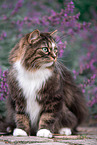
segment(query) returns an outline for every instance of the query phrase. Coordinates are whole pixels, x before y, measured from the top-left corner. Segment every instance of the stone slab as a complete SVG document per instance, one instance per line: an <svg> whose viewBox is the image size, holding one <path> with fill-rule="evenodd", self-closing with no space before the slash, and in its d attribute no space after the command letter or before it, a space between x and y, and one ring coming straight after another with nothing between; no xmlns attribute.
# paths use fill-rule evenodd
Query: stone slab
<svg viewBox="0 0 97 145"><path fill-rule="evenodd" d="M46 143L54 140L46 138L35 137L33 136L21 137L7 136L1 136L0 139L0 141L11 143L15 143L18 144L16 143L24 144L31 143L29 144L34 143L45 143L46 141Z"/></svg>
<svg viewBox="0 0 97 145"><path fill-rule="evenodd" d="M78 135L72 135L68 136L62 135L54 135L54 138L48 139L50 138L44 138L32 136L22 137L6 136L0 136L0 145L76 145L74 144L79 145L79 144L82 145L97 145L97 127L81 127L77 129L80 131Z"/></svg>
<svg viewBox="0 0 97 145"><path fill-rule="evenodd" d="M65 141L61 141L61 143L70 143L70 145L76 145L74 144L79 145L97 145L97 140L92 139L90 140L71 140Z"/></svg>
<svg viewBox="0 0 97 145"><path fill-rule="evenodd" d="M0 145L12 145L10 143L2 142L0 140Z"/></svg>
<svg viewBox="0 0 97 145"><path fill-rule="evenodd" d="M51 142L47 143L38 143L26 144L27 145L71 145L68 143L64 143L54 142ZM20 145L22 144L17 144Z"/></svg>

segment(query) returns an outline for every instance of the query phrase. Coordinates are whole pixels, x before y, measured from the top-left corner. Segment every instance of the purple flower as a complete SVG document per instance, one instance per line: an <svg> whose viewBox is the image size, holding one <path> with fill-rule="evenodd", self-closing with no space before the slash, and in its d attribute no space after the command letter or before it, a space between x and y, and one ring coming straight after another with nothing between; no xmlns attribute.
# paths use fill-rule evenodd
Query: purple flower
<svg viewBox="0 0 97 145"><path fill-rule="evenodd" d="M0 40L2 40L7 37L7 33L4 31L1 33Z"/></svg>
<svg viewBox="0 0 97 145"><path fill-rule="evenodd" d="M1 68L0 69L0 83L1 81L0 88L0 100L3 100L7 98L9 93L8 89L7 78L8 71L7 70L2 73Z"/></svg>
<svg viewBox="0 0 97 145"><path fill-rule="evenodd" d="M1 7L4 9L6 9L8 7L7 4L3 4Z"/></svg>
<svg viewBox="0 0 97 145"><path fill-rule="evenodd" d="M18 1L14 9L11 14L12 15L13 15L18 12L19 8L21 8L23 4L24 0L18 0Z"/></svg>

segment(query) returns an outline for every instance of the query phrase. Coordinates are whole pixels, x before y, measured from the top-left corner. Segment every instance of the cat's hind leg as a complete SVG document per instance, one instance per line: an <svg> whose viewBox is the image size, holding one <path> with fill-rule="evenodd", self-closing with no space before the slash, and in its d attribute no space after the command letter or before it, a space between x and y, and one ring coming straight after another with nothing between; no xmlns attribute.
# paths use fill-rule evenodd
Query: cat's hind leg
<svg viewBox="0 0 97 145"><path fill-rule="evenodd" d="M60 128L58 132L61 134L67 135L71 135L73 130L77 125L78 124L78 120L76 116L65 106L62 112L60 117L61 119L60 120L60 124L61 124Z"/></svg>

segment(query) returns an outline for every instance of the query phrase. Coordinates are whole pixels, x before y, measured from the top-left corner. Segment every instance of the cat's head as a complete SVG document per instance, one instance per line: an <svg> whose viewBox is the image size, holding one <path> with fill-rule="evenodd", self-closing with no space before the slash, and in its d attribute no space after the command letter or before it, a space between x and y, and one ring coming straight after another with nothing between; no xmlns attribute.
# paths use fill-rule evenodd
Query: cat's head
<svg viewBox="0 0 97 145"><path fill-rule="evenodd" d="M19 60L25 68L29 70L33 69L44 68L52 68L54 65L57 59L57 54L58 52L56 44L52 36L53 35L53 31L52 33L40 33L39 30L34 30L34 31L24 36L11 52L10 54L10 58L9 58L11 63L13 63Z"/></svg>

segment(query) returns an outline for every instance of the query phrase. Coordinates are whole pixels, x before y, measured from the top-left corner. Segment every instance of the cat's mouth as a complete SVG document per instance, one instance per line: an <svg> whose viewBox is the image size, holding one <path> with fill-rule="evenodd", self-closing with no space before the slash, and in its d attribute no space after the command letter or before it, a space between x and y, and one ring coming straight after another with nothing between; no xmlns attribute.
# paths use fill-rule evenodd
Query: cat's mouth
<svg viewBox="0 0 97 145"><path fill-rule="evenodd" d="M54 65L54 64L53 60L52 62L46 63L42 65L42 68L46 68L50 67Z"/></svg>

